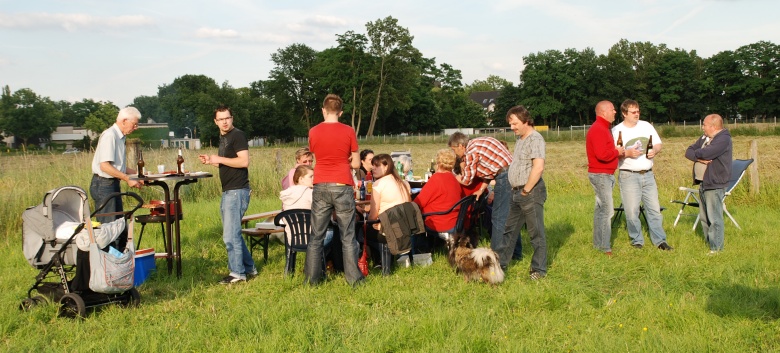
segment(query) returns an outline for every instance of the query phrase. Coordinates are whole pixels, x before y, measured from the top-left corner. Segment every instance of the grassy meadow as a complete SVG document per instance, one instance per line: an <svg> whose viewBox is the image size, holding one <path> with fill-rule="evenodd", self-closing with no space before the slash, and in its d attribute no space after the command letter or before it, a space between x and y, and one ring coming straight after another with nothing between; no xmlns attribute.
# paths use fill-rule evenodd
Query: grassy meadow
<svg viewBox="0 0 780 353"><path fill-rule="evenodd" d="M58 319L56 304L38 306L26 313L17 309L38 272L26 264L21 247L23 209L38 204L47 190L69 184L89 189L91 153L0 156L0 269L0 350L15 352L41 351L204 352L208 351L273 352L407 352L616 352L780 351L780 239L775 232L780 228L778 205L780 201L780 136L734 137L735 158L747 158L751 140L759 141L760 194L751 194L747 177L726 203L743 230L726 220L726 249L711 257L699 229L692 231L693 218L683 218L677 227L672 226L679 205L669 202L685 195L676 188L690 185L690 164L682 154L695 137L668 137L655 165L668 240L675 250L667 253L648 246L641 250L631 248L623 222L613 229L613 257L607 257L592 248L593 193L587 178L584 141L548 141L545 180L547 185L546 220L549 266L548 277L535 282L528 278L531 248L523 230L524 259L510 264L504 283L496 287L466 282L449 268L443 255L436 253L430 267L398 269L388 278L373 270L364 285L352 289L338 273L317 288L302 285L303 256L299 256L295 277L284 278L284 246L272 243L267 264L256 251L259 276L245 284L226 286L215 283L228 272L219 214L220 183L217 177L184 187L184 219L182 223L183 278L165 273L163 260L157 262L159 271L138 288L143 300L138 308L107 307L81 320ZM295 147L251 148L250 176L253 192L248 214L278 209L279 181L292 165ZM378 152L411 150L417 175L426 170L436 151L447 143L418 143L412 144L360 145ZM144 152L147 166L174 165L175 150ZM185 151L187 170L217 172L213 167L196 164L196 151ZM155 224L144 237L144 247L163 247ZM162 194L152 186L139 192L144 199L160 199ZM617 186L614 191L616 204L620 204Z"/></svg>

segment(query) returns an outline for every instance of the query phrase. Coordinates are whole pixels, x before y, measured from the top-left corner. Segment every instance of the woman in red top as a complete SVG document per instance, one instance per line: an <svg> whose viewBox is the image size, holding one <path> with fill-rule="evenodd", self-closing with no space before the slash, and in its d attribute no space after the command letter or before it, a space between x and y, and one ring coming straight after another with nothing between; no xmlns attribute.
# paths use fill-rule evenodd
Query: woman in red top
<svg viewBox="0 0 780 353"><path fill-rule="evenodd" d="M428 213L448 210L463 197L463 192L460 184L455 177L452 171L455 164L456 157L454 152L450 148L438 150L436 160L436 171L431 177L414 200L418 205L423 213ZM425 225L428 230L438 233L450 233L454 230L458 214L458 210L454 210L450 213L445 215L438 215L426 217L425 221Z"/></svg>

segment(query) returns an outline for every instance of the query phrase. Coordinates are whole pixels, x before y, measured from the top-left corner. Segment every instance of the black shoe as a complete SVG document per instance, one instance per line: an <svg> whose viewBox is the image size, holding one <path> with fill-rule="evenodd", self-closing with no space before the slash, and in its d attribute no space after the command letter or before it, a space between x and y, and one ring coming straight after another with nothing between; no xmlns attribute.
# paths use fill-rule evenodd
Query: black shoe
<svg viewBox="0 0 780 353"><path fill-rule="evenodd" d="M631 246L637 249L641 249L643 248L643 244L632 244Z"/></svg>
<svg viewBox="0 0 780 353"><path fill-rule="evenodd" d="M246 282L246 280L241 278L233 277L232 275L228 275L221 280L220 279L219 284L226 284L224 285L242 282Z"/></svg>
<svg viewBox="0 0 780 353"><path fill-rule="evenodd" d="M255 268L255 270L251 272L246 274L247 281L253 279L258 276L258 272Z"/></svg>
<svg viewBox="0 0 780 353"><path fill-rule="evenodd" d="M670 251L674 249L673 248L665 242L663 242L658 245L658 249L666 251Z"/></svg>

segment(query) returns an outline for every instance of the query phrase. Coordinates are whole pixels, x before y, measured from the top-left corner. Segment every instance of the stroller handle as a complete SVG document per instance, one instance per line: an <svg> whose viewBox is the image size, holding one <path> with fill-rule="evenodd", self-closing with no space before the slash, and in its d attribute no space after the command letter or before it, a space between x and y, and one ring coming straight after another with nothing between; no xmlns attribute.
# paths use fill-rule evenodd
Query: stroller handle
<svg viewBox="0 0 780 353"><path fill-rule="evenodd" d="M94 217L100 211L105 207L110 200L116 197L120 197L127 196L134 198L137 202L137 203L133 209L125 213L125 217L128 218L137 210L143 206L143 200L137 193L131 192L124 192L122 193L113 193L108 196L99 207L96 208L93 212L90 217Z"/></svg>

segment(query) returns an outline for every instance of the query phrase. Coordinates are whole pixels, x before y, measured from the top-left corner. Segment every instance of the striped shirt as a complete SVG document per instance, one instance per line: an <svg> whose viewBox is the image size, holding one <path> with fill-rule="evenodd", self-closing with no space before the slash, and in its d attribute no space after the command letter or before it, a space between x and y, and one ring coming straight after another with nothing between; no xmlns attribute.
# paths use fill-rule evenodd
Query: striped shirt
<svg viewBox="0 0 780 353"><path fill-rule="evenodd" d="M469 140L464 155L464 161L465 165L463 169L462 183L466 185L470 184L475 176L485 179L493 180L502 168L507 168L512 162L512 156L508 149L499 141L492 137L480 137Z"/></svg>

